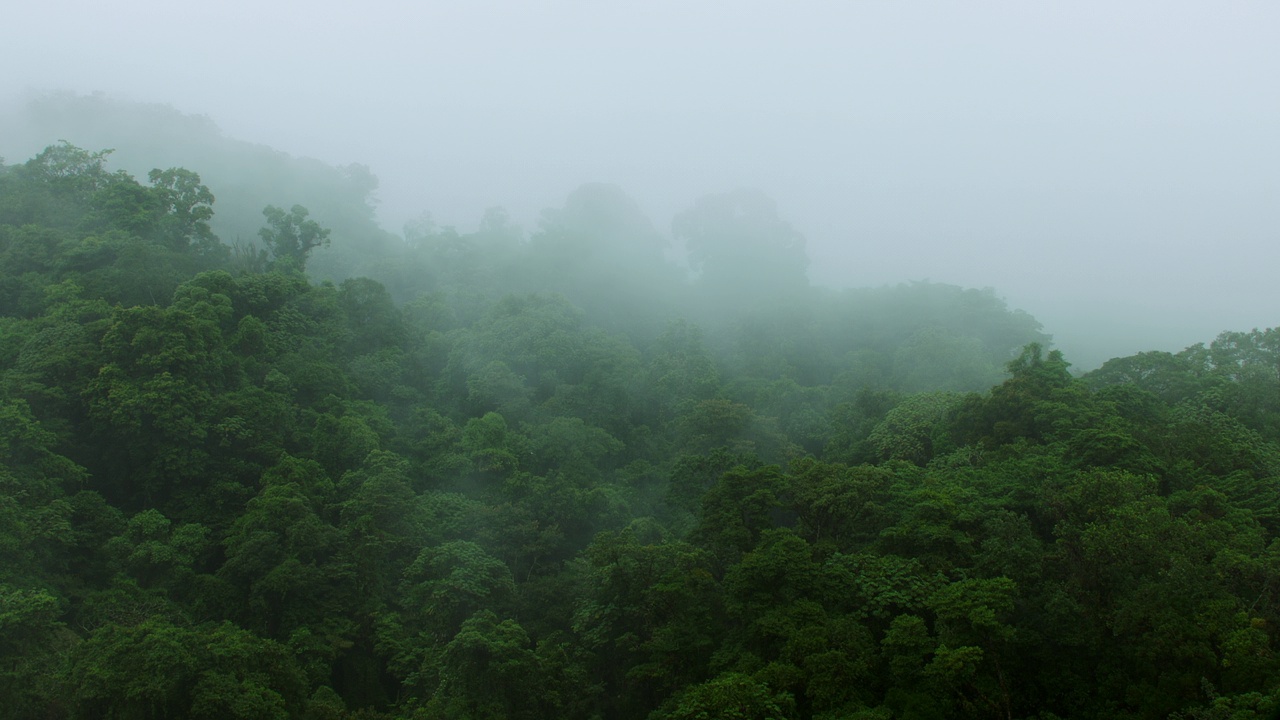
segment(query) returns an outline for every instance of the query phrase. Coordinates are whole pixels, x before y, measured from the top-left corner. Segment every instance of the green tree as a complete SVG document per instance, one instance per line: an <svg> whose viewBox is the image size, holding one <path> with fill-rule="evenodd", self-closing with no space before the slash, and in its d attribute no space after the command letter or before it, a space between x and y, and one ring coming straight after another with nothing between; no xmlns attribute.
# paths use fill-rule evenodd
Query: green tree
<svg viewBox="0 0 1280 720"><path fill-rule="evenodd" d="M537 655L526 630L513 619L500 620L493 612L484 609L465 621L460 630L444 648L440 659L441 665L440 684L427 707L427 718L467 718L471 720L528 719L556 716L557 688L548 675L545 660Z"/></svg>
<svg viewBox="0 0 1280 720"><path fill-rule="evenodd" d="M338 485L339 493L346 498L339 506L339 527L346 536L345 551L356 570L359 593L379 598L411 561L415 549L422 546L425 535L415 496L410 484L408 461L394 453L378 450L369 453L359 469L346 473Z"/></svg>
<svg viewBox="0 0 1280 720"><path fill-rule="evenodd" d="M776 527L782 505L781 494L785 491L786 481L777 465L753 469L739 465L720 476L713 487L704 494L698 523L690 536L691 542L708 549L727 566L736 562L742 554L754 548L764 533Z"/></svg>
<svg viewBox="0 0 1280 720"><path fill-rule="evenodd" d="M947 431L947 421L951 412L961 402L961 397L953 393L943 392L918 393L908 397L887 413L884 419L872 429L867 441L880 460L905 460L921 466L926 465L935 455L944 453L949 449L950 441Z"/></svg>
<svg viewBox="0 0 1280 720"><path fill-rule="evenodd" d="M35 718L48 716L57 710L62 689L57 682L56 673L75 638L59 620L64 604L47 590L19 588L6 582L0 582L0 696L5 697L5 714L15 718Z"/></svg>
<svg viewBox="0 0 1280 720"><path fill-rule="evenodd" d="M67 673L68 703L75 718L231 718L284 720L301 712L305 697L305 679L286 647L261 639L228 623L185 628L154 619L132 627L104 626L76 648Z"/></svg>
<svg viewBox="0 0 1280 720"><path fill-rule="evenodd" d="M741 673L727 672L709 681L688 689L669 710L657 714L661 720L784 720L795 717L794 699L787 694L775 694L765 685Z"/></svg>
<svg viewBox="0 0 1280 720"><path fill-rule="evenodd" d="M808 542L832 546L846 551L865 544L874 539L892 517L886 508L894 475L888 470L866 466L851 467L819 462L806 458L794 463L789 479L792 506L798 520L797 530Z"/></svg>
<svg viewBox="0 0 1280 720"><path fill-rule="evenodd" d="M268 225L259 231L259 236L274 258L273 267L290 268L300 271L304 270L311 251L318 247L329 247L331 230L321 227L316 221L308 219L309 211L301 205L295 205L287 212L277 206L269 205L262 211Z"/></svg>
<svg viewBox="0 0 1280 720"><path fill-rule="evenodd" d="M221 244L212 231L210 223L213 217L214 196L207 186L203 185L198 174L182 168L170 168L166 170L152 169L148 175L152 188L152 194L156 199L162 214L156 223L156 234L161 243L173 249L191 249L198 253L211 254L222 250Z"/></svg>
<svg viewBox="0 0 1280 720"><path fill-rule="evenodd" d="M332 484L317 463L285 456L277 465L263 474L261 491L248 502L243 513L234 521L223 541L226 558L217 574L235 587L237 605L231 612L241 623L268 637L285 638L299 628L310 627L312 633L341 633L330 620L340 621L352 598L355 570L340 554L344 547L342 533L316 512L333 493Z"/></svg>
<svg viewBox="0 0 1280 720"><path fill-rule="evenodd" d="M437 639L453 637L460 629L463 621L482 610L503 611L515 595L514 580L507 566L489 555L475 543L459 540L423 549L404 572L397 601L404 606L408 615Z"/></svg>
<svg viewBox="0 0 1280 720"><path fill-rule="evenodd" d="M643 717L665 697L704 676L723 631L721 590L712 573L712 558L704 551L682 542L642 543L636 528L630 527L623 531L600 533L583 554L590 565L589 585L574 615L574 630L593 655L593 674L603 682L606 713L611 717Z"/></svg>

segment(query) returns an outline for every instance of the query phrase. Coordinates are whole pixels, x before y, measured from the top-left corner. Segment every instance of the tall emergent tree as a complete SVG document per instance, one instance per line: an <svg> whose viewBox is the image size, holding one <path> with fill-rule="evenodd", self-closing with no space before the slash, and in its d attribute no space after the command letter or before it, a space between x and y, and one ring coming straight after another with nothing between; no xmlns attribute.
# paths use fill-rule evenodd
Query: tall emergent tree
<svg viewBox="0 0 1280 720"><path fill-rule="evenodd" d="M268 226L261 229L259 234L267 248L271 251L274 265L292 267L302 271L311 252L315 247L328 247L330 230L322 227L315 221L308 219L309 212L305 207L295 204L288 213L276 206L268 205L263 211Z"/></svg>

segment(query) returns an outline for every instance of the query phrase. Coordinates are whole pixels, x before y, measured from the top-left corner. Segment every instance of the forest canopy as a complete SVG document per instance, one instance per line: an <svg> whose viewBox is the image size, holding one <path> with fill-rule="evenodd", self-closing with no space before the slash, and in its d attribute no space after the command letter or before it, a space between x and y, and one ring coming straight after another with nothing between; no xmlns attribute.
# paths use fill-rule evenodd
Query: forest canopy
<svg viewBox="0 0 1280 720"><path fill-rule="evenodd" d="M1036 320L987 291L926 282L839 291L810 286L803 239L763 194L743 189L694 201L672 228L689 259L674 263L664 237L619 187L586 185L527 235L496 208L470 234L422 220L397 237L372 223L368 172L318 173L333 201L314 208L251 183L260 166L237 167L257 206L259 232L228 240L217 235L219 198L195 168L154 169L144 180L110 168L111 155L61 141L21 164L0 165L0 696L16 718L933 718L1265 718L1280 712L1280 328L1228 333L1177 353L1141 352L1077 376Z"/></svg>

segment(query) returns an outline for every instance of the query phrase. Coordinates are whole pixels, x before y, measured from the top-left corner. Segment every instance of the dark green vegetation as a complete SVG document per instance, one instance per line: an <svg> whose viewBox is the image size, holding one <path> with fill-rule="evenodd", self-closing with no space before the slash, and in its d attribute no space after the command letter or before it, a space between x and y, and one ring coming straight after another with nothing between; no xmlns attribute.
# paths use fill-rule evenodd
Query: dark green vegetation
<svg viewBox="0 0 1280 720"><path fill-rule="evenodd" d="M471 235L421 224L401 242L359 246L297 206L266 208L258 247L224 245L212 231L214 195L188 170L154 171L145 183L106 169L105 156L62 143L0 173L0 695L12 718L1239 718L1274 717L1280 704L1276 645L1280 601L1280 331L1224 334L1207 347L1119 358L1078 379L1028 315L1010 311L991 293L931 284L831 293L807 286L803 245L766 198L745 191L704 199L681 215L674 226L700 276L692 282L665 260L663 237L615 187L584 186L527 239L496 210ZM314 284L303 271L331 250L365 257L364 277ZM367 184L339 204L368 220Z"/></svg>

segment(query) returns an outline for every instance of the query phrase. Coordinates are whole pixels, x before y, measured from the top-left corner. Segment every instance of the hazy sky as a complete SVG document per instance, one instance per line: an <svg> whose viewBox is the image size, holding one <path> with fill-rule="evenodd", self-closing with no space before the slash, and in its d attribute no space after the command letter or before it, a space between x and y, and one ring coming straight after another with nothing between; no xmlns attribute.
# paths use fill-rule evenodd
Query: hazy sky
<svg viewBox="0 0 1280 720"><path fill-rule="evenodd" d="M503 205L526 227L585 180L616 182L638 200L659 227L701 195L749 185L764 190L808 240L815 282L862 285L925 279L995 289L1042 320L1071 358L1088 365L1095 355L1178 348L1224 331L1280 322L1280 3L1272 2L615 2L269 2L10 2L0 53L0 98L28 89L94 91L210 115L229 135L338 164L363 162L380 177L383 222L392 231L425 209L440 223L472 229L487 206Z"/></svg>

